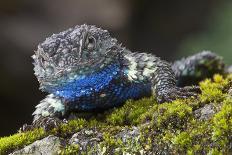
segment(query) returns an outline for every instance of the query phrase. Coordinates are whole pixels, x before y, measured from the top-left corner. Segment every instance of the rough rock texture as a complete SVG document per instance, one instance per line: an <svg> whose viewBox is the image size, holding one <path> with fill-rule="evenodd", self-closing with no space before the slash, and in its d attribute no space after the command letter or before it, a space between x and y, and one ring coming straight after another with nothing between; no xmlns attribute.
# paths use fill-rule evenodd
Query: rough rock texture
<svg viewBox="0 0 232 155"><path fill-rule="evenodd" d="M232 87L230 87L228 91L228 93L231 97L232 95Z"/></svg>
<svg viewBox="0 0 232 155"><path fill-rule="evenodd" d="M54 136L50 135L50 136L44 138L40 140L38 140L31 144L27 146L20 150L14 152L9 155L31 154L38 155L50 155L57 154L57 153L61 147L61 141L59 137Z"/></svg>
<svg viewBox="0 0 232 155"><path fill-rule="evenodd" d="M200 120L208 120L215 114L215 110L214 109L213 104L206 104L205 106L196 110L195 110L194 114L195 112L195 117L199 119Z"/></svg>
<svg viewBox="0 0 232 155"><path fill-rule="evenodd" d="M126 129L122 129L122 131L118 133L118 134L114 137L119 138L121 139L123 143L125 143L130 139L134 139L139 138L140 134L140 128L133 126L131 130L129 129L124 128Z"/></svg>
<svg viewBox="0 0 232 155"><path fill-rule="evenodd" d="M99 132L95 130L84 130L86 129L82 130L81 131L74 134L73 135L69 141L69 145L79 145L79 150L81 151L85 151L89 148L96 146L99 141L100 143L103 139L103 135Z"/></svg>

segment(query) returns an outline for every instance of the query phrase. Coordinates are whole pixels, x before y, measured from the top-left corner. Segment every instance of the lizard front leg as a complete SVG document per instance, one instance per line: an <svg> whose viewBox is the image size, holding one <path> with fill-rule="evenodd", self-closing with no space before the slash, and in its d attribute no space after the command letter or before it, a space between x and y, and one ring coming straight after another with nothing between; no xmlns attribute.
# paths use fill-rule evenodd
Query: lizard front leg
<svg viewBox="0 0 232 155"><path fill-rule="evenodd" d="M176 86L176 80L175 75L172 69L170 64L168 62L161 60L153 55L144 53L128 53L125 57L127 61L128 65L128 72L127 70L128 79L134 82L140 82L145 83L150 82L152 86L152 89L151 87L153 93L156 97L157 101L160 103L167 101L169 102L174 100L178 98L186 98L191 96L195 96L200 92L199 88L194 86L192 87L185 87L181 88Z"/></svg>
<svg viewBox="0 0 232 155"><path fill-rule="evenodd" d="M185 87L178 87L176 86L176 82L175 75L169 63L160 60L157 65L157 69L156 70L152 75L151 81L152 83L152 89L154 94L156 94L157 101L162 103L163 102L167 101L169 102L179 98L187 98L192 96L195 98L200 91L198 87L194 86L190 87L191 86Z"/></svg>
<svg viewBox="0 0 232 155"><path fill-rule="evenodd" d="M42 127L46 130L48 130L58 126L62 121L61 118L63 118L66 113L65 101L63 98L57 97L52 94L50 94L44 99L36 106L36 109L32 115L34 116L33 122L32 125L33 129L35 127Z"/></svg>

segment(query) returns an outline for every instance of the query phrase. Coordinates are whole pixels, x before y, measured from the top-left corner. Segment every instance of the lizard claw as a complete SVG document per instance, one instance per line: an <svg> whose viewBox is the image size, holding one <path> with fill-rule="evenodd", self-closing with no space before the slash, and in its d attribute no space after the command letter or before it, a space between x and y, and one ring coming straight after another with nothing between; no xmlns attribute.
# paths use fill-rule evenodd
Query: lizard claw
<svg viewBox="0 0 232 155"><path fill-rule="evenodd" d="M33 126L31 125L25 124L24 123L22 127L20 127L19 132L24 132L29 131L33 129Z"/></svg>
<svg viewBox="0 0 232 155"><path fill-rule="evenodd" d="M199 87L197 86L185 86L187 87L179 88L181 87L176 87L168 89L165 90L160 93L157 94L157 99L159 103L168 102L170 102L176 99L182 99L190 97L197 97L197 95L201 92Z"/></svg>

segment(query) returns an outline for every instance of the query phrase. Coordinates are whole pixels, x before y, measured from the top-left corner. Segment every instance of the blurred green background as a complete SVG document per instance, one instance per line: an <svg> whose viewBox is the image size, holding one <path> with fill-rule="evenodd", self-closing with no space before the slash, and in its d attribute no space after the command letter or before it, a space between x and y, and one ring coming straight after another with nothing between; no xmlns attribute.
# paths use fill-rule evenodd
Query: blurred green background
<svg viewBox="0 0 232 155"><path fill-rule="evenodd" d="M185 55L187 51L188 53L193 54L198 51L205 50L210 50L223 56L225 61L228 65L232 63L232 1L228 1L227 3L223 3L222 5L219 5L213 9L209 16L207 20L208 20L206 24L203 28L202 31L195 34L190 35L187 37L181 42L177 51L179 56Z"/></svg>
<svg viewBox="0 0 232 155"><path fill-rule="evenodd" d="M187 56L194 53L204 50L210 50L223 56L227 64L232 64L232 2L229 0L198 0L194 1L178 0L173 1L157 0L70 0L66 1L62 0L42 0L38 1L28 0L0 0L0 87L1 106L0 111L0 136L12 134L24 123L29 123L33 120L31 115L34 110L34 106L47 94L39 92L37 79L33 76L33 69L31 56L36 49L38 44L54 33L64 30L75 25L84 23L97 25L110 31L112 35L118 39L125 46L131 50L152 53L169 61L173 61L183 56Z"/></svg>

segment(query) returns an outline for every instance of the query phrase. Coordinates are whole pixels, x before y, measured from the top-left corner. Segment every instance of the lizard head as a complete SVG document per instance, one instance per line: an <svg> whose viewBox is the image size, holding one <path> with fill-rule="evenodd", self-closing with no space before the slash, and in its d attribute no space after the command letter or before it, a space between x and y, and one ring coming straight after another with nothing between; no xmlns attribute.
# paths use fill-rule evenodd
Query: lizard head
<svg viewBox="0 0 232 155"><path fill-rule="evenodd" d="M112 63L120 57L120 53L123 49L120 44L118 44L116 39L111 37L108 31L102 29L95 26L89 25L84 24L53 35L45 39L45 41L38 45L38 49L34 52L36 53L31 57L34 59L34 68L35 74L37 78L40 83L40 88L46 91L47 87L51 87L62 84L78 77L79 76L91 74Z"/></svg>

